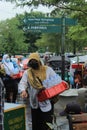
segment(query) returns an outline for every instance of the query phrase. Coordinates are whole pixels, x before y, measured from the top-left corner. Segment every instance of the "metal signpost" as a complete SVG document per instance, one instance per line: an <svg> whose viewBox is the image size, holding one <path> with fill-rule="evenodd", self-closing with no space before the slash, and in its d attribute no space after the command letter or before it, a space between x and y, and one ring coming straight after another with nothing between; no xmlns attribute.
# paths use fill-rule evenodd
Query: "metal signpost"
<svg viewBox="0 0 87 130"><path fill-rule="evenodd" d="M34 32L49 33L61 33L61 43L62 59L62 78L64 81L65 71L65 57L64 52L65 54L64 50L65 46L65 27L68 26L76 25L77 24L77 20L75 19L69 18L65 18L64 14L62 17L63 18L41 18L43 17L35 18L28 18L28 17L23 20L24 26L23 30L25 31Z"/></svg>
<svg viewBox="0 0 87 130"><path fill-rule="evenodd" d="M65 54L64 56L65 52L65 49L64 51L65 45L65 27L67 26L76 25L77 24L77 20L76 19L66 18L65 18L64 14L61 19L62 19L61 25L62 27L62 31L61 36L62 34L61 38L62 36L62 41L61 42L62 46L61 51L62 49L62 78L64 81L65 77Z"/></svg>

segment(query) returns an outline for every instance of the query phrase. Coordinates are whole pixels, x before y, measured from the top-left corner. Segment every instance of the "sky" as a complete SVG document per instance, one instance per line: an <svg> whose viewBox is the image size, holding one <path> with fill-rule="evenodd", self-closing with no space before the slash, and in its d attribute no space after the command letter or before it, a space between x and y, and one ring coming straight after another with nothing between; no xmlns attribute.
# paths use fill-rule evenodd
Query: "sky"
<svg viewBox="0 0 87 130"><path fill-rule="evenodd" d="M25 11L30 12L29 8L27 7L22 8L20 7L16 7L15 3L13 4L9 3L11 2L0 1L0 21L8 19L8 18L11 19L11 18L16 16L16 14L21 14L25 12ZM38 9L38 11L40 11L44 13L48 13L51 12L52 9L51 8L49 9L46 7L44 7L40 5ZM37 9L34 9L34 11L37 11Z"/></svg>

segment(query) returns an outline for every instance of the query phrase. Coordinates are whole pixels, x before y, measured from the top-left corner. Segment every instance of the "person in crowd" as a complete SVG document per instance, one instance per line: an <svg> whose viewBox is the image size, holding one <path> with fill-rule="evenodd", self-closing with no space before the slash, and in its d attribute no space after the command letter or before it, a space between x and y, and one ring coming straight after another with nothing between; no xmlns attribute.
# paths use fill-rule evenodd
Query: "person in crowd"
<svg viewBox="0 0 87 130"><path fill-rule="evenodd" d="M15 103L16 102L16 98L18 91L18 84L16 80L17 79L12 78L14 77L12 76L18 73L19 73L19 68L18 67L14 67L13 61L12 63L8 54L5 54L3 57L2 61L6 75L6 76L3 77L3 81L5 86L6 92L6 101L9 102L14 102Z"/></svg>
<svg viewBox="0 0 87 130"><path fill-rule="evenodd" d="M25 69L23 67L22 59L20 58L18 58L18 63L20 70L21 70Z"/></svg>
<svg viewBox="0 0 87 130"><path fill-rule="evenodd" d="M2 80L0 76L0 130L4 130L4 85Z"/></svg>
<svg viewBox="0 0 87 130"><path fill-rule="evenodd" d="M76 69L74 73L74 79L75 85L74 83L75 88L77 88L78 89L83 87L82 82L82 71L78 69Z"/></svg>
<svg viewBox="0 0 87 130"><path fill-rule="evenodd" d="M18 62L17 58L14 58L14 56L11 56L10 60L13 64L14 68L18 68L19 66L17 62Z"/></svg>
<svg viewBox="0 0 87 130"><path fill-rule="evenodd" d="M81 106L77 103L75 102L69 102L71 103L67 103L63 111L58 114L61 116L68 116L70 114L81 114L82 112Z"/></svg>
<svg viewBox="0 0 87 130"><path fill-rule="evenodd" d="M2 80L3 76L7 75L6 74L5 71L4 66L1 61L0 66L0 77Z"/></svg>
<svg viewBox="0 0 87 130"><path fill-rule="evenodd" d="M47 122L52 123L53 119L54 111L54 102L53 104L52 100L48 99L44 101L40 102L37 97L38 93L39 93L44 89L48 88L56 84L58 84L62 82L62 81L61 77L57 74L55 72L51 67L44 65L41 63L39 54L37 53L31 53L29 57L29 59L28 63L29 69L25 71L23 75L21 80L20 81L18 89L19 89L19 93L21 93L22 98L27 98L28 95L30 103L31 108L32 122L32 130L50 130L50 129L47 124ZM27 92L28 90L28 94Z"/></svg>
<svg viewBox="0 0 87 130"><path fill-rule="evenodd" d="M85 63L83 69L83 87L87 88L87 63Z"/></svg>

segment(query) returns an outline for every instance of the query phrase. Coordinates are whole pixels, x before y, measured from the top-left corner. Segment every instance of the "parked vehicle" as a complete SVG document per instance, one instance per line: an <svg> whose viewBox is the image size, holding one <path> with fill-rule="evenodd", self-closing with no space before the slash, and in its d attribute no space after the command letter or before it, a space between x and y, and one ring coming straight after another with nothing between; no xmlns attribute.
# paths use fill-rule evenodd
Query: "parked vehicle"
<svg viewBox="0 0 87 130"><path fill-rule="evenodd" d="M60 56L55 56L51 57L48 61L48 65L52 67L56 72L57 73L61 76L62 76L62 57ZM70 61L66 56L65 58L65 62L64 60L65 66L65 76L64 78L67 82L69 79L69 73Z"/></svg>

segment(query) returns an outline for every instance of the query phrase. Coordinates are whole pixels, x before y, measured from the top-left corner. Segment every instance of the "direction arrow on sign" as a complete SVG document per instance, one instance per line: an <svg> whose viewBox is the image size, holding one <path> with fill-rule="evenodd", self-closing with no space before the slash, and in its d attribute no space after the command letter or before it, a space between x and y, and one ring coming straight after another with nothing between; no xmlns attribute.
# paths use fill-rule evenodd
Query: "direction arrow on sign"
<svg viewBox="0 0 87 130"><path fill-rule="evenodd" d="M61 26L35 26L31 25L33 26L27 26L22 29L25 31L35 32L48 33L59 33L57 32L61 33Z"/></svg>
<svg viewBox="0 0 87 130"><path fill-rule="evenodd" d="M35 18L30 18L32 17L28 18L29 17L25 18L24 17L23 24L24 22L24 26L23 30L26 31L34 32L49 33L61 33L61 29L63 24L65 25L63 26L67 26L76 25L77 24L77 20L76 19L68 18L64 18L64 23L62 20L63 18L41 18L43 17Z"/></svg>

